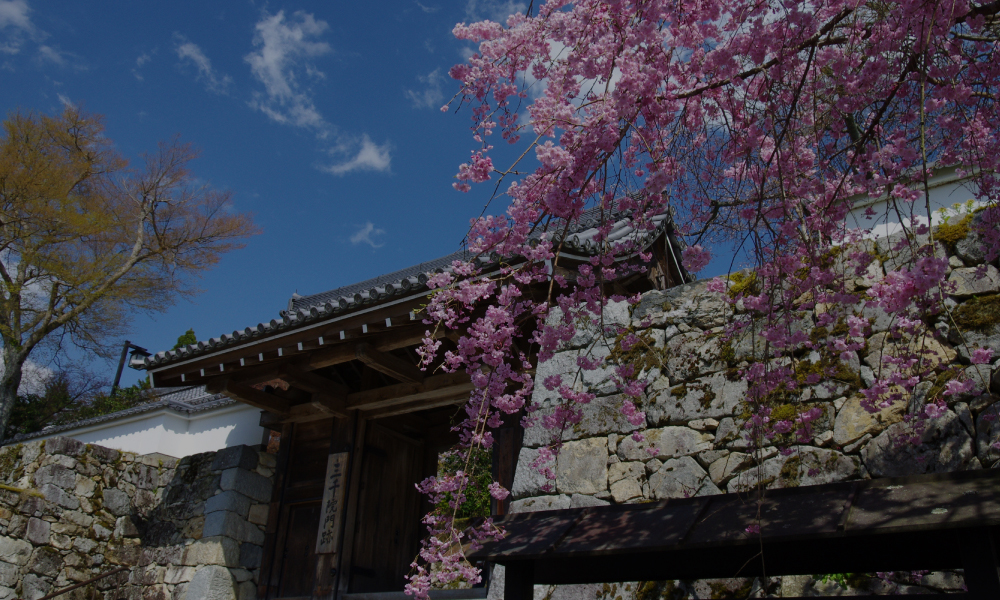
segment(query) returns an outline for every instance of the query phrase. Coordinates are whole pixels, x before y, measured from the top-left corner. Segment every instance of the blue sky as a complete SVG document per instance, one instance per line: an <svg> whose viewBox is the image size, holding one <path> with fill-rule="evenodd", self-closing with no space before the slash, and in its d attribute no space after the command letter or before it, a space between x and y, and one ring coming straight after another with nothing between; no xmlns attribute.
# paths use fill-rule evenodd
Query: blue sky
<svg viewBox="0 0 1000 600"><path fill-rule="evenodd" d="M471 217L479 215L490 189L464 194L452 190L453 176L472 148L469 111L442 113L439 109L458 89L446 72L471 50L450 35L456 22L502 17L523 7L509 0L405 0L397 2L103 2L0 0L0 109L56 113L68 101L105 116L108 137L131 159L177 134L202 150L193 167L195 175L216 187L232 191L234 208L253 213L263 232L201 279L202 294L152 317L137 315L128 339L153 351L167 349L191 326L201 340L276 317L294 291L307 295L362 280L457 250ZM140 374L132 371L122 381L131 384ZM113 365L100 369L113 377Z"/></svg>

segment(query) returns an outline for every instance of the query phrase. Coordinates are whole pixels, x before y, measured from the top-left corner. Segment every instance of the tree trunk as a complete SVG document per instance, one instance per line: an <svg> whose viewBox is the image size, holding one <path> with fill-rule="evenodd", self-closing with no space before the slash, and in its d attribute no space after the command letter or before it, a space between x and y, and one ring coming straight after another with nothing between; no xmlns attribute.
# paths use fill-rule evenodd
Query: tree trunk
<svg viewBox="0 0 1000 600"><path fill-rule="evenodd" d="M23 359L19 360L15 352L10 351L6 346L3 350L3 373L0 379L0 440L5 439L7 427L17 396L23 373Z"/></svg>

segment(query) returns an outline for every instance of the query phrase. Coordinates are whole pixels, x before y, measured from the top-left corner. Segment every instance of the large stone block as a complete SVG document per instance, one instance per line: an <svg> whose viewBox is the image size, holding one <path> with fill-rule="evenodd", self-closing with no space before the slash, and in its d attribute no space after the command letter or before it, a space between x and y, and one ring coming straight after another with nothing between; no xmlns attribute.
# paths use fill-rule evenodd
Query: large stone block
<svg viewBox="0 0 1000 600"><path fill-rule="evenodd" d="M941 343L929 334L916 336L905 340L893 339L888 332L881 332L871 336L868 341L869 353L863 358L868 366L872 368L876 376L885 379L898 370L898 366L886 361L886 357L903 358L914 356L918 359L921 369L934 369L945 366L954 361L958 354L956 350L947 345Z"/></svg>
<svg viewBox="0 0 1000 600"><path fill-rule="evenodd" d="M22 581L22 595L25 600L37 600L47 595L52 588L52 585L44 579L34 574L27 574Z"/></svg>
<svg viewBox="0 0 1000 600"><path fill-rule="evenodd" d="M251 471L256 470L259 460L257 450L245 445L241 445L222 449L217 452L211 464L211 469L221 471L236 467Z"/></svg>
<svg viewBox="0 0 1000 600"><path fill-rule="evenodd" d="M651 423L661 425L684 423L696 419L715 418L720 419L731 415L745 398L747 391L747 384L745 380L730 381L724 373L717 373L712 376L701 378L689 383L681 384L660 393L653 404L647 409L647 417Z"/></svg>
<svg viewBox="0 0 1000 600"><path fill-rule="evenodd" d="M627 436L618 444L617 451L619 457L626 461L646 461L653 457L662 460L675 457L692 455L712 448L712 442L715 436L711 434L704 434L687 427L679 426L669 426L663 428L646 430L643 434L643 441L637 442L631 436Z"/></svg>
<svg viewBox="0 0 1000 600"><path fill-rule="evenodd" d="M894 423L901 421L906 410L907 402L901 399L893 404L874 413L869 412L862 404L862 396L852 396L844 404L837 414L834 424L834 442L839 445L846 445L859 439L868 433L875 435Z"/></svg>
<svg viewBox="0 0 1000 600"><path fill-rule="evenodd" d="M59 437L47 438L45 446L45 451L50 454L56 455L60 454L77 457L83 455L87 447L84 443L72 438L64 437Z"/></svg>
<svg viewBox="0 0 1000 600"><path fill-rule="evenodd" d="M228 569L217 565L208 565L197 570L187 587L185 600L237 600L234 581Z"/></svg>
<svg viewBox="0 0 1000 600"><path fill-rule="evenodd" d="M222 472L220 486L223 491L233 490L260 502L270 502L272 486L271 480L258 474L238 468L231 468Z"/></svg>
<svg viewBox="0 0 1000 600"><path fill-rule="evenodd" d="M554 483L550 480L537 468L533 466L539 455L539 450L530 448L521 448L519 455L511 491L514 499L542 494L554 491ZM543 466L555 466L550 464Z"/></svg>
<svg viewBox="0 0 1000 600"><path fill-rule="evenodd" d="M263 548L259 545L251 543L243 543L240 547L240 554L239 563L243 568L252 570L260 567L263 553Z"/></svg>
<svg viewBox="0 0 1000 600"><path fill-rule="evenodd" d="M52 484L44 484L38 488L46 500L67 509L76 510L80 507L80 501L76 496Z"/></svg>
<svg viewBox="0 0 1000 600"><path fill-rule="evenodd" d="M873 477L892 477L963 470L967 467L975 456L972 439L956 414L949 409L943 416L926 422L923 433L918 436L919 444L907 439L915 437L915 433L907 423L898 423L891 426L875 438L862 449L862 458L867 469Z"/></svg>
<svg viewBox="0 0 1000 600"><path fill-rule="evenodd" d="M633 311L633 319L650 320L654 323L661 323L665 321L686 323L691 326L706 329L723 325L727 317L732 315L732 310L721 295L707 290L708 280L702 280L661 291L655 291L644 294L639 304Z"/></svg>
<svg viewBox="0 0 1000 600"><path fill-rule="evenodd" d="M546 496L534 497L516 500L511 503L511 513L533 512L551 510L557 510L570 508L571 504L571 498L567 495L550 495Z"/></svg>
<svg viewBox="0 0 1000 600"><path fill-rule="evenodd" d="M626 478L610 484L610 494L616 503L625 503L631 500L642 497L642 489L638 481L630 478Z"/></svg>
<svg viewBox="0 0 1000 600"><path fill-rule="evenodd" d="M250 523L238 514L226 511L217 511L206 515L202 533L206 537L223 536L231 538L241 542L249 542L257 544L263 544L264 534L258 527Z"/></svg>
<svg viewBox="0 0 1000 600"><path fill-rule="evenodd" d="M632 425L621 411L622 404L627 398L621 395L597 397L589 403L575 406L582 413L578 423L570 424L558 431L546 428L543 420L556 412L554 405L542 408L532 414L536 422L525 430L523 444L527 447L536 447L551 444L554 438L564 441L600 436L612 433L628 433L639 429L642 425Z"/></svg>
<svg viewBox="0 0 1000 600"><path fill-rule="evenodd" d="M718 494L722 492L714 484L706 471L690 455L667 460L659 470L650 476L649 481L650 490L653 497L658 500L673 498L680 498Z"/></svg>
<svg viewBox="0 0 1000 600"><path fill-rule="evenodd" d="M90 445L90 454L98 460L107 465L114 464L120 459L121 453L117 450L96 445Z"/></svg>
<svg viewBox="0 0 1000 600"><path fill-rule="evenodd" d="M234 490L228 490L215 495L207 500L205 504L204 513L207 514L219 511L227 511L235 513L246 518L253 502L250 498Z"/></svg>
<svg viewBox="0 0 1000 600"><path fill-rule="evenodd" d="M52 464L39 468L35 473L34 478L36 486L40 487L49 484L54 485L65 490L75 490L77 476L75 471L59 464Z"/></svg>
<svg viewBox="0 0 1000 600"><path fill-rule="evenodd" d="M159 471L158 467L153 466L138 462L134 462L126 468L123 478L126 482L130 483L143 490L153 490L158 487L159 479Z"/></svg>
<svg viewBox="0 0 1000 600"><path fill-rule="evenodd" d="M568 442L562 446L557 458L556 479L556 487L559 492L565 494L596 494L607 490L607 465L608 455L606 438L590 438L582 440Z"/></svg>
<svg viewBox="0 0 1000 600"><path fill-rule="evenodd" d="M768 489L816 485L841 481L857 477L859 473L859 465L854 459L834 450L801 445L792 447L787 454L778 454L765 460L759 469L751 462L744 465L744 469L728 482L728 491L733 492L741 492L754 488L761 480Z"/></svg>
<svg viewBox="0 0 1000 600"><path fill-rule="evenodd" d="M1000 274L994 266L988 264L984 267L971 267L954 269L949 276L948 280L952 287L948 292L952 295L958 297L968 297L981 294L994 293L1000 291Z"/></svg>
<svg viewBox="0 0 1000 600"><path fill-rule="evenodd" d="M1000 450L992 446L1000 443L1000 403L993 403L980 413L976 419L976 447L979 460L984 467L990 468L994 466L1000 458Z"/></svg>
<svg viewBox="0 0 1000 600"><path fill-rule="evenodd" d="M664 353L667 358L666 363L666 372L671 381L680 381L725 369L728 365L721 359L722 351L721 338L717 335L711 335L698 331L677 335L666 341L666 348Z"/></svg>
<svg viewBox="0 0 1000 600"><path fill-rule="evenodd" d="M32 572L42 576L52 577L56 577L61 569L63 568L64 562L59 552L53 548L42 546L35 549L27 565L28 569Z"/></svg>
<svg viewBox="0 0 1000 600"><path fill-rule="evenodd" d="M4 562L0 562L0 586L8 587L12 588L16 586L19 580L19 570L16 565Z"/></svg>
<svg viewBox="0 0 1000 600"><path fill-rule="evenodd" d="M107 488L102 491L104 506L107 510L117 517L128 515L131 510L131 503L127 494L122 490L115 488Z"/></svg>
<svg viewBox="0 0 1000 600"><path fill-rule="evenodd" d="M204 537L185 548L182 560L183 565L190 566L206 565L239 566L240 547L238 541L224 537Z"/></svg>
<svg viewBox="0 0 1000 600"><path fill-rule="evenodd" d="M908 240L904 238L903 232L880 238L876 242L879 256L885 259L883 264L886 272L897 271L906 266L910 266L918 252L922 257L926 251L922 249L929 241L929 235L920 235ZM934 257L939 258L947 258L947 253L943 244L939 242L934 242Z"/></svg>
<svg viewBox="0 0 1000 600"><path fill-rule="evenodd" d="M45 545L49 543L50 538L51 524L44 520L32 517L28 521L26 533L26 538L32 543L36 545Z"/></svg>

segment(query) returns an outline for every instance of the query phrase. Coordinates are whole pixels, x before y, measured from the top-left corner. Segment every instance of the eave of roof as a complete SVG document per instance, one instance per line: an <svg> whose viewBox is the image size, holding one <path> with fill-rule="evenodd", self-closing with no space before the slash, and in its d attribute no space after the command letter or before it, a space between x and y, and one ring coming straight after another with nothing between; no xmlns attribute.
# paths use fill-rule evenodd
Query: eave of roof
<svg viewBox="0 0 1000 600"><path fill-rule="evenodd" d="M346 317L363 314L367 311L408 302L425 297L430 290L426 284L428 277L435 273L450 271L455 261L477 260L482 270L489 271L499 267L499 257L493 256L474 257L469 251L461 250L456 252L391 273L346 286L307 296L293 295L287 310L281 311L280 318L189 345L173 350L159 352L144 359L144 369L153 372L183 365L226 353L233 349L248 347L260 342L275 340L282 336L331 325ZM600 247L596 241L602 219L611 218L616 219L606 239L612 242L637 237L641 246L649 244L661 234L671 222L666 213L653 217L654 228L650 231L640 231L633 227L629 219L602 215L600 211L590 210L579 221L576 228L567 234L561 245L565 253L578 253L582 257L594 254Z"/></svg>

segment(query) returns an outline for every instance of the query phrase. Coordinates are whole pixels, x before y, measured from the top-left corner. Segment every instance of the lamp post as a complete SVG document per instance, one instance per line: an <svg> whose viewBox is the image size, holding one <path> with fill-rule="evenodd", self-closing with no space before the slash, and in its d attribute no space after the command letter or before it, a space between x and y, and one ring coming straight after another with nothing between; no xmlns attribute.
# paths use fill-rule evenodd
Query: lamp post
<svg viewBox="0 0 1000 600"><path fill-rule="evenodd" d="M129 361L130 367L138 369L138 367L131 366L137 356L142 357L150 356L150 352L146 349L133 344L129 340L125 340L121 354L111 393L114 395L118 389L129 348L132 348L131 358Z"/></svg>

